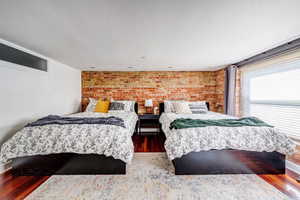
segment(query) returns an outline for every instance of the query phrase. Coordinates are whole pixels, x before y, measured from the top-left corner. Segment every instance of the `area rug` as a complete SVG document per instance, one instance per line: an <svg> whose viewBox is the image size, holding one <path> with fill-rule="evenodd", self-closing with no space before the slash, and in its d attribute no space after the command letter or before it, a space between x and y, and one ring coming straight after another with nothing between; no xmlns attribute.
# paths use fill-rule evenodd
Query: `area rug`
<svg viewBox="0 0 300 200"><path fill-rule="evenodd" d="M127 175L59 175L53 176L27 197L27 200L112 200L172 200L252 200L278 200L289 199L288 197L272 186L255 175L210 175L174 176L174 169L164 153L136 153L132 163L127 167Z"/></svg>

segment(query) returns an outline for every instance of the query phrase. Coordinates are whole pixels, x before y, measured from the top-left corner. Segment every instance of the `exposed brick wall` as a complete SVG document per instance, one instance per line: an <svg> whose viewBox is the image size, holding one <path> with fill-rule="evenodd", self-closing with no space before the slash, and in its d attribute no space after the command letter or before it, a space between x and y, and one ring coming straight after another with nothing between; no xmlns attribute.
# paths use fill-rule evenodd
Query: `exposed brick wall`
<svg viewBox="0 0 300 200"><path fill-rule="evenodd" d="M82 72L82 108L85 109L89 97L96 98L112 98L116 100L134 100L138 102L139 106L139 112L145 112L144 103L144 99L153 99L154 106L158 106L159 102L162 102L167 99L172 100L188 100L192 101L201 100L205 100L209 102L212 110L222 112L223 110L223 100L224 84L223 69L215 72L156 72L98 72L86 71Z"/></svg>
<svg viewBox="0 0 300 200"><path fill-rule="evenodd" d="M225 84L224 80L225 76L225 70L223 69L215 72L216 74L216 111L219 112L224 113L224 90Z"/></svg>
<svg viewBox="0 0 300 200"><path fill-rule="evenodd" d="M235 101L236 101L235 109L236 111L235 115L241 117L242 113L241 112L241 73L240 69L237 69L236 78L236 89L235 93L236 97Z"/></svg>

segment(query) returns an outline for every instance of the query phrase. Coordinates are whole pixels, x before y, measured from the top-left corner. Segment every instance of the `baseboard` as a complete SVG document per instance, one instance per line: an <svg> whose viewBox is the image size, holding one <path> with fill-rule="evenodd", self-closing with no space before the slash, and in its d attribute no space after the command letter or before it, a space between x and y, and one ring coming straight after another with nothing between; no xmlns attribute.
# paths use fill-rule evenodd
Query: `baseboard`
<svg viewBox="0 0 300 200"><path fill-rule="evenodd" d="M286 168L298 174L300 174L300 166L290 161L286 160Z"/></svg>
<svg viewBox="0 0 300 200"><path fill-rule="evenodd" d="M1 174L7 171L11 168L11 163L9 160L9 162L2 164L0 164L0 174Z"/></svg>

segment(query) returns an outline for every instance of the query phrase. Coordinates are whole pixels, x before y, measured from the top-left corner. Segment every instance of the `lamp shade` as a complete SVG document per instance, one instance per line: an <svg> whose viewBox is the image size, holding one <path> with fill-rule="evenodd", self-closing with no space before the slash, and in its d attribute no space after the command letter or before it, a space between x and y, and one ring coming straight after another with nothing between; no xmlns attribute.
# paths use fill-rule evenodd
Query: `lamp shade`
<svg viewBox="0 0 300 200"><path fill-rule="evenodd" d="M152 99L149 99L145 100L145 107L153 107L153 104Z"/></svg>

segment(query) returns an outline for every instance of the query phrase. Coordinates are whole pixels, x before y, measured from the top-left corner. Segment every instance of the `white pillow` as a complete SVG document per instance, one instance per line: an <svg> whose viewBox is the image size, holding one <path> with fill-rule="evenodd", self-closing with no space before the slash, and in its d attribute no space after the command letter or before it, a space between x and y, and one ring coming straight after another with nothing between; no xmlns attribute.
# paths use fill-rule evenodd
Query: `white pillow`
<svg viewBox="0 0 300 200"><path fill-rule="evenodd" d="M176 113L179 114L192 114L192 111L190 110L189 103L187 102L174 102L173 105L174 108Z"/></svg>
<svg viewBox="0 0 300 200"><path fill-rule="evenodd" d="M98 101L98 100L93 98L89 98L89 103L85 110L85 112L94 112L96 105Z"/></svg>
<svg viewBox="0 0 300 200"><path fill-rule="evenodd" d="M206 101L197 101L193 102L187 102L189 103L189 107L193 114L198 114L207 113L208 109L206 103Z"/></svg>
<svg viewBox="0 0 300 200"><path fill-rule="evenodd" d="M172 113L173 111L175 114L175 110L173 104L173 103L178 102L184 102L180 100L165 100L164 103L164 112L168 113Z"/></svg>

